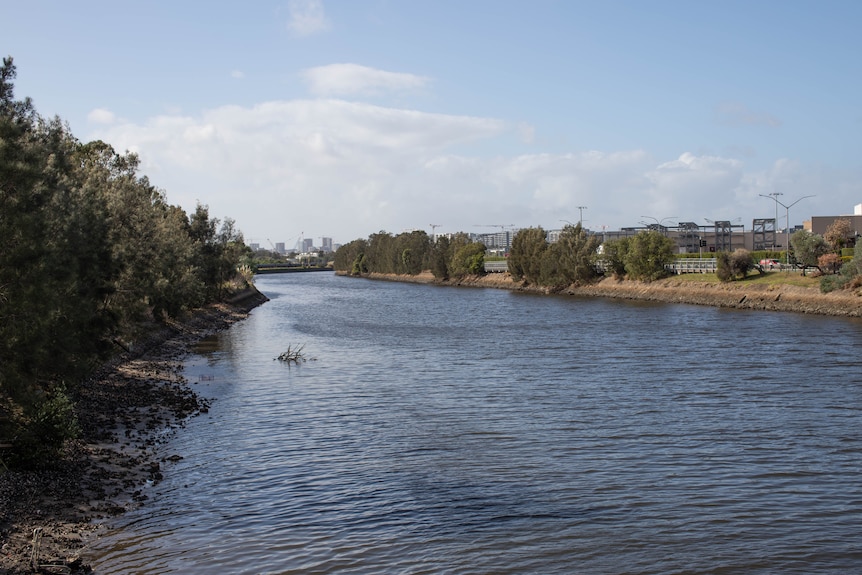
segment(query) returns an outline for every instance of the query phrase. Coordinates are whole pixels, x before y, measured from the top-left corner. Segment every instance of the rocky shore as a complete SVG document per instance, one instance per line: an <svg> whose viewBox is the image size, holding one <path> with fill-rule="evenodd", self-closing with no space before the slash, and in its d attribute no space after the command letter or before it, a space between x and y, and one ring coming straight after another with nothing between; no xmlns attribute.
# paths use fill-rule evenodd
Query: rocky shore
<svg viewBox="0 0 862 575"><path fill-rule="evenodd" d="M702 305L728 308L792 312L836 316L862 317L862 290L841 290L830 293L821 293L818 287L803 287L785 284L766 285L743 281L723 283L691 282L672 277L648 283L644 282L606 278L594 284L583 286L573 286L557 290L517 282L507 273L495 273L482 276L471 276L455 281L439 281L429 271L415 276L388 274L370 274L366 277L373 279L442 285L481 287L540 293L611 298Z"/></svg>
<svg viewBox="0 0 862 575"><path fill-rule="evenodd" d="M159 446L189 418L208 409L207 400L196 395L182 376L183 360L199 340L227 328L246 317L249 311L268 299L252 287L224 303L197 310L186 319L159 329L102 368L75 391L76 408L82 432L80 438L67 447L61 458L44 469L24 471L0 471L0 573L87 573L92 571L86 562L86 549L99 530L100 520L117 515L147 499L144 485L161 480L163 469L182 456L164 452Z"/></svg>

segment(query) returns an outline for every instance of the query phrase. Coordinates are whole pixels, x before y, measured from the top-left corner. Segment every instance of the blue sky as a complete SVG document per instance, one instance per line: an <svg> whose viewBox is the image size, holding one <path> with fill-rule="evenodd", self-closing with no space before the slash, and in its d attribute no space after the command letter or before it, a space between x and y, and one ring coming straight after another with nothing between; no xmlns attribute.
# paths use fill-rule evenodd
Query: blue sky
<svg viewBox="0 0 862 575"><path fill-rule="evenodd" d="M296 238L329 236L342 243L380 231L424 230L486 232L497 226L556 228L583 215L584 226L596 230L681 221L737 220L750 229L751 219L775 216L775 202L759 195L777 192L785 205L810 194L789 212L792 226L813 215L849 214L862 200L862 33L862 3L854 1L724 1L720 2L527 0L285 0L274 2L68 2L32 0L5 4L1 48L17 65L16 97L31 97L42 116L61 116L81 141L100 139L141 156L143 173L175 203L192 212L197 201L209 205L212 216L234 218L248 241L296 243ZM779 209L779 228L785 225L784 208Z"/></svg>

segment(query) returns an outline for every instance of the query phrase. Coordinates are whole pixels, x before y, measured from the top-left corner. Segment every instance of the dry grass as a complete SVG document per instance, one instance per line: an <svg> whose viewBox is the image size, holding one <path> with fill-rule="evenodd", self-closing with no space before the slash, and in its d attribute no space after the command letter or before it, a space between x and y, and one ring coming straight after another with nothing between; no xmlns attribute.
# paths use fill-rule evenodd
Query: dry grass
<svg viewBox="0 0 862 575"><path fill-rule="evenodd" d="M815 288L819 289L820 281L820 277L804 276L799 272L793 271L789 272L781 271L769 271L762 274L756 272L744 279L737 280L729 283L734 284L771 286L791 285L800 287ZM677 281L712 284L720 284L716 274L712 273L701 274L696 273L673 276L673 279Z"/></svg>

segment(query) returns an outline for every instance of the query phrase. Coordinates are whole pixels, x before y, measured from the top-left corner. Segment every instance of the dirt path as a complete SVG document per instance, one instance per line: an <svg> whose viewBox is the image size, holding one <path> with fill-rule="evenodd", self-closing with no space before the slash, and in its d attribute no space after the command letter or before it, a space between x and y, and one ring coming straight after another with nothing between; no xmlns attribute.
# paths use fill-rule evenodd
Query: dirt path
<svg viewBox="0 0 862 575"><path fill-rule="evenodd" d="M43 470L0 472L0 573L87 573L91 571L85 560L87 543L95 537L102 519L121 513L147 499L142 488L146 482L158 482L162 477L162 470L180 455L163 453L157 447L189 418L208 409L208 403L194 393L182 376L182 362L196 342L245 318L250 310L267 300L260 292L252 290L231 303L214 305L197 311L186 321L161 330L137 346L140 352L128 354L105 366L76 391L76 408L82 431L81 438L68 447L60 460Z"/></svg>

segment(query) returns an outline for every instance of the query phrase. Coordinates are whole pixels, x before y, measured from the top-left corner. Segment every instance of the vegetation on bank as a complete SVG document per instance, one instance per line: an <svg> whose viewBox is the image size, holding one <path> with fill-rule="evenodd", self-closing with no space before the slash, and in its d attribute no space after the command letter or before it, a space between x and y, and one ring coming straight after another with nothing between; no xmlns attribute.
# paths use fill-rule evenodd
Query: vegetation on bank
<svg viewBox="0 0 862 575"><path fill-rule="evenodd" d="M333 269L353 275L361 275L371 273L416 275L425 270L430 270L436 279L446 280L472 274L484 274L484 262L486 246L480 242L473 242L466 234L460 233L450 237L439 237L434 243L424 231L418 230L394 236L384 231L372 235L367 239L358 239L341 246L335 253Z"/></svg>
<svg viewBox="0 0 862 575"><path fill-rule="evenodd" d="M521 229L515 235L506 261L508 270L515 280L552 289L588 284L606 276L651 282L670 275L669 267L677 259L685 257L701 257L701 254L675 254L676 245L672 239L655 230L645 230L633 236L608 241L600 245L599 237L586 231L578 224L564 227L555 243L548 242L546 231L540 227ZM427 268L439 279L457 278L472 274L484 274L483 244L473 242L464 234L438 238L435 244L422 230L393 236L384 231L342 246L335 255L335 270L355 275L372 273L416 275ZM794 234L791 240L792 252L786 253L766 250L755 252L743 249L715 254L717 271L712 276L723 282L746 280L752 272L764 276L769 268L760 264L764 260L789 260L791 266L805 270L816 269L822 292L862 286L862 252L849 247L856 240L850 236L849 221L839 220L822 236L801 231Z"/></svg>
<svg viewBox="0 0 862 575"><path fill-rule="evenodd" d="M11 58L4 58L0 74L0 309L0 444L11 447L0 452L4 463L38 460L57 451L77 430L72 399L76 384L105 358L129 346L142 322L176 317L187 310L221 298L250 280L249 252L232 219L211 219L206 205L199 205L192 215L168 203L164 193L138 173L139 161L133 153L119 154L103 141L80 143L59 118L46 119L38 115L30 99L15 100L13 87L16 71Z"/></svg>

